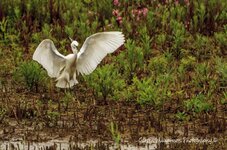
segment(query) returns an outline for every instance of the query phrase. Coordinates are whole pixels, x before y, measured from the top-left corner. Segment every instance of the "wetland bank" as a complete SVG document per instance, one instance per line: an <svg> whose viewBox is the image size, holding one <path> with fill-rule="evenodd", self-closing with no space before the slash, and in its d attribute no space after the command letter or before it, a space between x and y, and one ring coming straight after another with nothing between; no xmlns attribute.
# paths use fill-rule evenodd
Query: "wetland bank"
<svg viewBox="0 0 227 150"><path fill-rule="evenodd" d="M50 0L21 0L0 0L0 119L0 149L122 149L226 149L226 142L227 80L226 44L227 38L226 13L227 4L225 0L180 1L176 0L164 1L160 0L152 1L104 0L96 1L64 0L60 1ZM67 36L73 37L81 44L89 35L103 31L122 31L127 39L124 45L112 55L108 55L91 75L78 78L79 84L69 90L63 90L55 87L55 81L49 78L45 70L32 60L32 55L40 42L46 38L52 39L61 53L70 54L70 43Z"/></svg>

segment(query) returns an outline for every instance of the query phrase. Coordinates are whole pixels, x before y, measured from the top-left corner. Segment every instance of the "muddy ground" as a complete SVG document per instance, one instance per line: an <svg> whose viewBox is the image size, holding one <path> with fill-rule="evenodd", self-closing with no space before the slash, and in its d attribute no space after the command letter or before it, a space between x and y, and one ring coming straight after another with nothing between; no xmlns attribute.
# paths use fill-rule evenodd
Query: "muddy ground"
<svg viewBox="0 0 227 150"><path fill-rule="evenodd" d="M42 94L30 91L22 92L18 89L9 89L5 88L1 93L1 108L2 108L0 124L0 141L8 141L13 140L32 142L46 142L52 140L60 140L76 143L87 143L87 141L99 141L95 144L101 146L95 148L99 149L103 146L107 149L111 145L120 143L123 144L125 143L139 146L142 139L156 138L169 139L190 139L194 138L211 140L216 138L215 142L194 143L192 142L160 143L155 147L158 149L181 149L185 147L208 149L226 149L226 122L225 107L218 106L217 112L205 113L201 115L190 117L186 120L178 120L175 116L175 107L171 103L167 103L159 110L151 106L142 106L132 102L122 101L94 101L91 94L91 98L85 98L80 95L76 95L77 90L68 91L74 95L68 104L63 102L58 98L64 96L66 91L43 92ZM119 134L121 139L116 139ZM50 95L53 98L50 100Z"/></svg>

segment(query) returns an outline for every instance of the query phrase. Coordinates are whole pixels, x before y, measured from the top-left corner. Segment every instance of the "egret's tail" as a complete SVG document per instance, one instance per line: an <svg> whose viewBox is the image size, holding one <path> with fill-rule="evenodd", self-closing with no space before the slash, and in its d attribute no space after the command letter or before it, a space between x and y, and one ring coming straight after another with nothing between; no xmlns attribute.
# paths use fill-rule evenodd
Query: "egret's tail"
<svg viewBox="0 0 227 150"><path fill-rule="evenodd" d="M70 88L78 83L79 82L75 79L77 78L74 78L70 80L68 80L69 78L68 79L66 75L61 75L58 79L57 77L57 81L56 86L60 88Z"/></svg>
<svg viewBox="0 0 227 150"><path fill-rule="evenodd" d="M57 87L62 88L70 88L76 84L79 82L76 80L77 81L71 80L68 82L68 81L63 79L59 79L56 84Z"/></svg>

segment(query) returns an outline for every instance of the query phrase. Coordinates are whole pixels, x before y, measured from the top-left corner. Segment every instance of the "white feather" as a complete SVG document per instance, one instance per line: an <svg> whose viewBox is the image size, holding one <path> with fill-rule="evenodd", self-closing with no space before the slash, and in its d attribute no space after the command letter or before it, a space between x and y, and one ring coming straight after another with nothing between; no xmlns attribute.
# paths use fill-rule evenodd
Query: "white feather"
<svg viewBox="0 0 227 150"><path fill-rule="evenodd" d="M58 77L62 68L64 67L65 61L65 56L64 56L58 52L52 41L49 39L45 39L39 44L35 51L33 55L33 60L35 60L41 64L47 71L49 76L52 77Z"/></svg>
<svg viewBox="0 0 227 150"><path fill-rule="evenodd" d="M83 75L84 73L85 75L89 74L95 70L97 66L105 56L109 53L111 53L118 49L124 42L125 41L124 36L121 32L103 32L101 33L97 33L92 35L86 39L80 51L77 56L77 71Z"/></svg>

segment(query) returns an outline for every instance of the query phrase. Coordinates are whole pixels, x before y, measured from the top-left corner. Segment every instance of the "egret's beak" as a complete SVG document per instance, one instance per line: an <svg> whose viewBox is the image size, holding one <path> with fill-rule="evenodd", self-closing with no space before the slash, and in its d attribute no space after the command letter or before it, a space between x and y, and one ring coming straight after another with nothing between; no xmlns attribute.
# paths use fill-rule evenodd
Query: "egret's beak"
<svg viewBox="0 0 227 150"><path fill-rule="evenodd" d="M73 42L73 39L69 37L70 41Z"/></svg>

